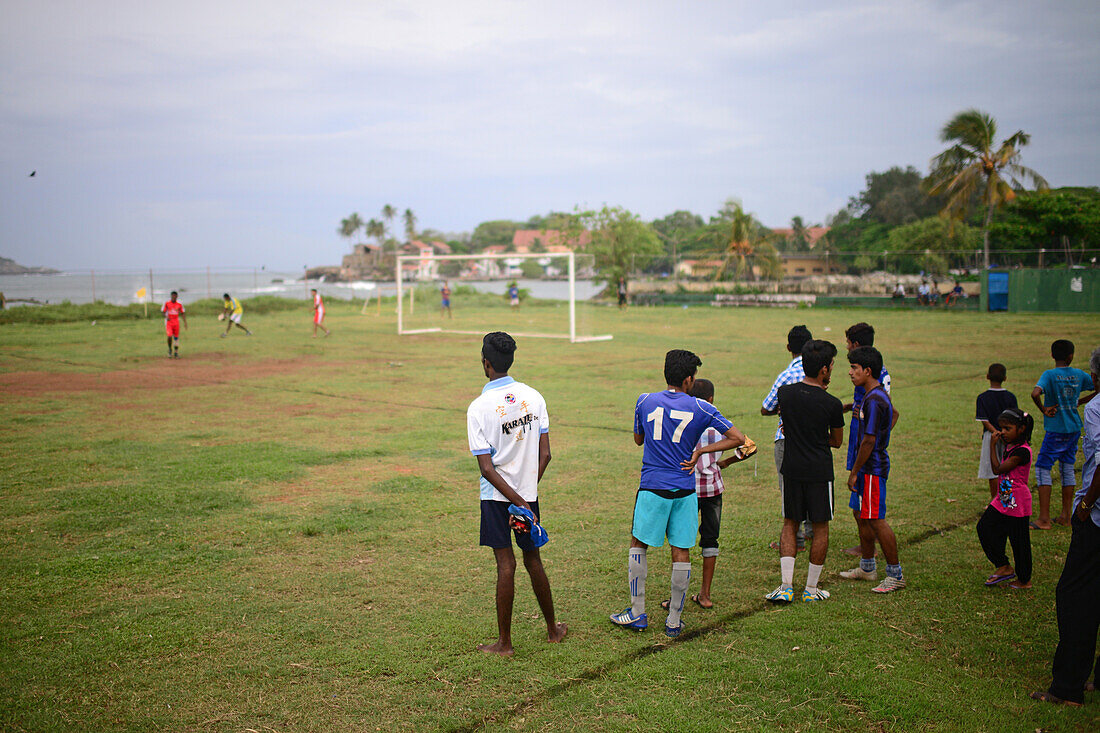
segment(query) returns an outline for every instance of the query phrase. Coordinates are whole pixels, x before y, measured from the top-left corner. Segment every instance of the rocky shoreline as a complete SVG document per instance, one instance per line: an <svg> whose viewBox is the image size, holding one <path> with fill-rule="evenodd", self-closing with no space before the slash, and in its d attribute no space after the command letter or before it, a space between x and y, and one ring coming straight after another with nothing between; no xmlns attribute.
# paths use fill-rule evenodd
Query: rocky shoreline
<svg viewBox="0 0 1100 733"><path fill-rule="evenodd" d="M60 270L44 267L25 267L8 258L0 257L0 275L11 275L34 274L46 275L59 274Z"/></svg>

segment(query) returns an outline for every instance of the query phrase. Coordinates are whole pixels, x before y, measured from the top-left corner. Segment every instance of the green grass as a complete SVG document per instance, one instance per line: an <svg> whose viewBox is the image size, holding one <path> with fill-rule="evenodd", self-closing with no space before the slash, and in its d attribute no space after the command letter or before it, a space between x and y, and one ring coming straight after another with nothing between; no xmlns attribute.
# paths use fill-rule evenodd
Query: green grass
<svg viewBox="0 0 1100 733"><path fill-rule="evenodd" d="M551 542L543 552L559 615L571 628L563 645L549 645L525 573L517 572L513 659L487 658L472 649L495 635L492 553L477 546L477 470L467 450L464 411L483 385L477 335L437 334L396 338L392 308L329 301L330 339L311 339L308 303L294 311L249 309L246 320L257 336L223 338L211 314L195 314L182 341L182 360L166 361L160 318L0 327L0 730L613 730L1089 730L1100 725L1100 699L1076 711L1032 703L1026 693L1046 686L1056 637L1053 592L1069 538L1065 531L1034 533L1035 590L1023 594L980 586L989 569L972 530L988 491L975 476L978 439L972 408L989 361L1007 364L1010 388L1024 400L1057 336L1075 340L1080 360L1100 339L1100 325L1087 317L926 312L581 307L581 321L614 341L572 345L557 340L521 339L513 376L540 389L549 404L554 457L540 491ZM826 604L770 609L761 597L777 583L778 562L766 544L778 534L778 498L769 448L775 420L758 415L759 402L786 361L783 345L790 325L806 322L816 335L842 343L844 327L863 318L875 323L902 416L892 441L890 520L898 535L909 588L884 598L836 577L851 561L838 550L855 542L855 525L839 505L824 584L834 595ZM661 633L631 634L612 627L606 615L626 605L626 549L641 452L630 438L636 394L660 387L663 352L677 346L699 352L724 414L764 446L759 458L726 470L727 497L713 611L687 608L685 637L670 643ZM551 304L514 313L493 300L456 298L456 330L561 331L561 309ZM650 552L650 611L667 589L668 552ZM840 374L835 393L851 394Z"/></svg>

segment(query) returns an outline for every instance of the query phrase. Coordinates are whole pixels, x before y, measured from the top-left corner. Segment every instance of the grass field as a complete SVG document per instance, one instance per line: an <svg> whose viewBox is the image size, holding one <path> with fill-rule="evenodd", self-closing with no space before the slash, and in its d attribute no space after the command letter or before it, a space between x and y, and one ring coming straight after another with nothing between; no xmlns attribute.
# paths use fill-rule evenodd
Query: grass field
<svg viewBox="0 0 1100 733"><path fill-rule="evenodd" d="M549 403L553 458L539 493L551 541L543 552L560 619L571 628L564 644L550 646L523 568L517 572L513 659L489 658L473 648L495 636L492 554L477 545L477 469L466 448L465 408L483 386L478 337L441 334L396 338L393 314L330 301L328 339L310 339L309 311L245 315L256 336L221 339L213 318L192 318L178 361L166 360L160 319L0 325L0 729L13 730L345 731L409 729L488 730L1095 730L1100 724L1100 697L1076 711L1032 702L1026 693L1046 687L1055 642L1054 589L1070 536L1063 530L1034 534L1035 590L984 589L989 568L972 528L989 495L975 476L979 435L972 413L988 362L1003 361L1021 403L1044 368L1053 338L1074 339L1080 366L1100 338L1095 316L1027 316L932 312L586 308L584 319L614 341L572 345L555 340L521 339L512 375L540 389ZM910 587L882 598L835 575L853 564L839 549L856 543L855 525L839 498L824 586L834 594L828 603L772 608L761 597L777 584L778 495L770 448L775 423L757 410L775 375L785 367L785 331L798 322L843 347L843 328L865 318L877 327L901 418L893 437L890 512ZM626 550L641 454L630 436L636 394L662 387L663 353L674 346L696 350L724 413L763 446L759 458L727 469L724 526L712 610L685 609L686 634L673 642L654 629L639 635L612 627L607 616L627 604ZM542 331L555 309L458 308L455 325L474 330ZM668 588L668 551L650 551L649 612ZM839 397L852 394L842 365L832 388ZM805 556L799 555L795 586L805 577Z"/></svg>

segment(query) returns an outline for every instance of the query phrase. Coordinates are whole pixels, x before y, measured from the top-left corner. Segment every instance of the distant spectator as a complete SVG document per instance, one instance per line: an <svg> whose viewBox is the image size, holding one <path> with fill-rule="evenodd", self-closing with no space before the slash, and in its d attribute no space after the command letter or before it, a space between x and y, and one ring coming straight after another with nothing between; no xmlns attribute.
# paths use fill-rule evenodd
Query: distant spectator
<svg viewBox="0 0 1100 733"><path fill-rule="evenodd" d="M927 281L922 281L922 282L918 289L918 303L921 305L929 305L930 301L930 289Z"/></svg>
<svg viewBox="0 0 1100 733"><path fill-rule="evenodd" d="M895 299L904 299L906 294L903 286L899 281L895 287L892 293L892 297Z"/></svg>

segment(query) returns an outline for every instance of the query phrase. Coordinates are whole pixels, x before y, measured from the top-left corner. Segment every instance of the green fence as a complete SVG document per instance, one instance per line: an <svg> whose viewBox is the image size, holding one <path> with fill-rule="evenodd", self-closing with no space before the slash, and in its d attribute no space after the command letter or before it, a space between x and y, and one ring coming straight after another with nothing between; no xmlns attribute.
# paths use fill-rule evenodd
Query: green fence
<svg viewBox="0 0 1100 733"><path fill-rule="evenodd" d="M1007 311L1012 312L1100 312L1100 270L1094 269L1021 269L998 272L992 271L987 274L987 288L983 288L983 295L988 288L989 279L1008 276L1007 299ZM992 300L983 297L983 302Z"/></svg>

